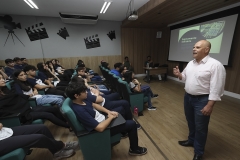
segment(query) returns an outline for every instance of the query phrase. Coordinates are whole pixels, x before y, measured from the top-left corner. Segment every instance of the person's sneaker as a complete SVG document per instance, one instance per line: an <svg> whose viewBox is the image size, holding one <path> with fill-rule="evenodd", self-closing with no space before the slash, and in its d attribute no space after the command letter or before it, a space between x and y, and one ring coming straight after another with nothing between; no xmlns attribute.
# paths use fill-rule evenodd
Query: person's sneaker
<svg viewBox="0 0 240 160"><path fill-rule="evenodd" d="M71 142L67 142L64 148L64 150L71 150L69 149L77 150L79 145L78 142L79 141L75 141Z"/></svg>
<svg viewBox="0 0 240 160"><path fill-rule="evenodd" d="M127 138L128 137L128 133L126 132L127 133L122 133L121 138L122 139Z"/></svg>
<svg viewBox="0 0 240 160"><path fill-rule="evenodd" d="M153 94L152 98L157 98L158 96L158 94Z"/></svg>
<svg viewBox="0 0 240 160"><path fill-rule="evenodd" d="M73 149L67 150L61 149L63 150L61 150L54 154L54 160L59 160L60 159L69 157L73 155L74 154L74 150Z"/></svg>
<svg viewBox="0 0 240 160"><path fill-rule="evenodd" d="M148 107L148 110L156 110L156 107L150 106L152 107Z"/></svg>
<svg viewBox="0 0 240 160"><path fill-rule="evenodd" d="M138 156L143 155L147 153L147 148L143 147L138 147L138 149L136 150L131 150L131 147L129 150L129 155Z"/></svg>
<svg viewBox="0 0 240 160"><path fill-rule="evenodd" d="M138 131L140 128L141 130L141 125L137 123L136 123Z"/></svg>

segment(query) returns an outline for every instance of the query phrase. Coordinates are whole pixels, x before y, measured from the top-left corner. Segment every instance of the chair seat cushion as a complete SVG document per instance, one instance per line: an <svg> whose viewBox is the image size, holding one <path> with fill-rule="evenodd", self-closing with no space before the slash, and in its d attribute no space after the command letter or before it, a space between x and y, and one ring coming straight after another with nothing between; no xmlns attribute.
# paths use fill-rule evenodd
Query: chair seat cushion
<svg viewBox="0 0 240 160"><path fill-rule="evenodd" d="M34 124L44 124L44 120L40 119L36 119L38 120L35 120L31 123Z"/></svg>
<svg viewBox="0 0 240 160"><path fill-rule="evenodd" d="M9 153L4 155L0 157L0 160L23 160L25 157L27 151L21 148L15 150L11 152L9 152Z"/></svg>

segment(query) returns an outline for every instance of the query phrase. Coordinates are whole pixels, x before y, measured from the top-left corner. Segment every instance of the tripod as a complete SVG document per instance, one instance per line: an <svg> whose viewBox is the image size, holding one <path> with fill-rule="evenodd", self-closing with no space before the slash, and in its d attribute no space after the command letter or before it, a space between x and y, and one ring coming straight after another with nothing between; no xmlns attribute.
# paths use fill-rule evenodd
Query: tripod
<svg viewBox="0 0 240 160"><path fill-rule="evenodd" d="M21 41L15 34L13 30L9 30L8 33L8 35L4 45L5 46L10 34L11 34L12 39L14 44L15 46L15 44L14 40L13 35L20 41L24 47L25 47L25 46Z"/></svg>

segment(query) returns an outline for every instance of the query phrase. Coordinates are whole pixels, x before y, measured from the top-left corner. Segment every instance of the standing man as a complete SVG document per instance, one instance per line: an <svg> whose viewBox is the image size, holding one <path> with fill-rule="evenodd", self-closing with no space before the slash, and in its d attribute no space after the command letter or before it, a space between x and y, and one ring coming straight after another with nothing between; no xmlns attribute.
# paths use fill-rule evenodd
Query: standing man
<svg viewBox="0 0 240 160"><path fill-rule="evenodd" d="M194 147L194 156L193 160L201 160L204 153L204 149L206 142L208 130L208 126L213 107L216 101L220 101L224 91L226 73L225 69L222 64L218 61L212 58L208 55L211 48L211 43L205 40L201 40L194 45L193 50L193 56L195 59L189 62L181 74L177 65L176 68L173 68L173 74L181 80L185 81L185 87L184 106L185 114L188 124L189 131L188 140L177 142L182 146L190 146Z"/></svg>

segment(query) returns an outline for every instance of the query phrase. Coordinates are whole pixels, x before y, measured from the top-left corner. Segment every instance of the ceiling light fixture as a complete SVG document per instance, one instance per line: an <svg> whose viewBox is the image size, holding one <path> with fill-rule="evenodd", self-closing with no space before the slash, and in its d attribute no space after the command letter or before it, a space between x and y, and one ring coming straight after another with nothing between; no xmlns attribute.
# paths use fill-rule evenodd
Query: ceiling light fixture
<svg viewBox="0 0 240 160"><path fill-rule="evenodd" d="M31 8L35 8L26 0L23 1L26 2Z"/></svg>
<svg viewBox="0 0 240 160"><path fill-rule="evenodd" d="M23 0L32 8L39 9L37 5L31 0Z"/></svg>
<svg viewBox="0 0 240 160"><path fill-rule="evenodd" d="M112 2L107 2L105 1L101 10L101 11L99 12L104 14L105 13Z"/></svg>

